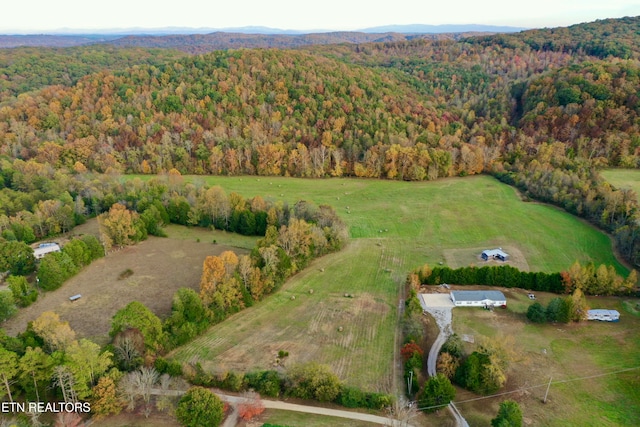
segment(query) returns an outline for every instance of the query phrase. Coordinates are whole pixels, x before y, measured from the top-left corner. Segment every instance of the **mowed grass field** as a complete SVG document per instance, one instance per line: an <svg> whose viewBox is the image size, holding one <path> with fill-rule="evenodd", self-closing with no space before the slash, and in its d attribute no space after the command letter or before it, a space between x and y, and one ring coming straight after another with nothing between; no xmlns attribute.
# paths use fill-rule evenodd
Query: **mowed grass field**
<svg viewBox="0 0 640 427"><path fill-rule="evenodd" d="M509 309L491 312L480 309L453 309L453 329L455 333L473 335L476 344L482 337L499 340L508 337L513 356L508 375L508 381L501 393L518 390L514 393L478 400L477 396L461 389L456 397L457 405L471 426L489 427L501 401L507 398L517 400L523 411L526 426L591 426L596 427L637 426L640 419L640 306L639 300L610 297L589 297L589 307L615 309L621 313L620 323L596 322L584 322L577 324L532 324L525 319L525 312L530 303L524 291L504 289ZM545 305L556 295L536 292L537 299ZM547 403L542 403L550 379L552 380ZM472 345L467 343L468 351L473 351Z"/></svg>
<svg viewBox="0 0 640 427"><path fill-rule="evenodd" d="M444 251L448 249L458 250L472 247L485 248L513 246L521 251L532 271L559 271L567 268L575 261L613 264L621 272L628 272L614 257L608 237L579 219L551 206L521 201L515 189L487 176L477 176L416 183L381 180L343 179L305 179L274 177L186 177L193 181L204 181L209 185L220 185L227 193L236 192L246 197L260 196L274 201L283 200L292 205L300 199L333 206L349 227L352 238L373 238L402 246L413 262L436 264L445 261Z"/></svg>
<svg viewBox="0 0 640 427"><path fill-rule="evenodd" d="M622 188L634 190L638 194L640 194L640 170L636 169L610 169L601 171L601 175L609 182L618 188Z"/></svg>
<svg viewBox="0 0 640 427"><path fill-rule="evenodd" d="M271 177L193 177L193 181L206 180L207 184L223 186L227 193L236 192L246 197L260 196L273 200L284 200L292 204L301 199L333 206L348 225L352 239L343 251L317 260L287 282L279 293L211 328L207 333L170 355L181 362L199 362L209 369L222 372L233 369L246 371L257 368L271 368L280 349L289 352L285 365L312 360L330 365L347 384L373 391L395 392L394 359L401 288L409 271L425 263L433 265L447 262L445 254L471 248L511 247L523 255L530 270L551 272L566 269L575 261L613 264L621 272L627 272L614 258L608 237L576 218L549 206L522 202L514 189L486 175L420 183L349 179L312 180ZM475 263L474 257L465 255L457 258Z"/></svg>

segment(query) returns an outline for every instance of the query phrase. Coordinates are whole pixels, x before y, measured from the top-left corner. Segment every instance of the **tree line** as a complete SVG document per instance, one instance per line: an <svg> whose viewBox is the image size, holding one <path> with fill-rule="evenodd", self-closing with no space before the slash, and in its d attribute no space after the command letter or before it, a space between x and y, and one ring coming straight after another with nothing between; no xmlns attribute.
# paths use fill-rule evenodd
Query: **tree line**
<svg viewBox="0 0 640 427"><path fill-rule="evenodd" d="M462 267L454 269L447 266L440 266L430 267L426 264L416 269L408 276L407 281L415 287L423 285L438 285L442 284L498 286L508 288L518 288L535 291L550 292L559 294L572 292L579 289L588 295L629 295L635 292L637 287L637 272L633 269L627 278L620 277L612 266L601 265L597 267L592 263L582 265L576 261L568 270L556 273L532 272L523 271L508 265L478 267L474 266Z"/></svg>

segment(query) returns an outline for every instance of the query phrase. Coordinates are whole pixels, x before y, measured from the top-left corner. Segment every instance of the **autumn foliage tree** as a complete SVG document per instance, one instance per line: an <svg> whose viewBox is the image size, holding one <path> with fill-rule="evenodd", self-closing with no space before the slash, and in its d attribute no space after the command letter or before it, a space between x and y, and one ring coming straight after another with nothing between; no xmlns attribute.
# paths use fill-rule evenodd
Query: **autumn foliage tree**
<svg viewBox="0 0 640 427"><path fill-rule="evenodd" d="M202 300L205 305L210 307L215 315L224 317L224 314L239 310L244 307L243 290L245 288L241 279L236 272L239 262L237 255L231 251L226 251L218 256L210 256L205 259L203 269L203 274L201 280L201 288L200 295Z"/></svg>
<svg viewBox="0 0 640 427"><path fill-rule="evenodd" d="M251 391L243 393L243 401L238 404L237 408L239 416L244 420L247 421L263 413L265 409L264 405L262 402L258 393Z"/></svg>
<svg viewBox="0 0 640 427"><path fill-rule="evenodd" d="M49 351L65 350L74 343L76 339L76 335L67 322L60 319L59 315L51 311L47 311L43 313L31 323L31 327L34 332L43 339Z"/></svg>
<svg viewBox="0 0 640 427"><path fill-rule="evenodd" d="M424 352L420 346L418 345L413 341L410 342L405 344L401 349L401 355L403 359L404 362L406 362L416 353L423 357Z"/></svg>
<svg viewBox="0 0 640 427"><path fill-rule="evenodd" d="M107 213L102 214L98 217L98 221L100 228L101 237L104 245L108 249L114 246L124 246L132 243L141 240L144 236L140 228L139 216L136 212L132 212L123 205L119 203L114 203Z"/></svg>
<svg viewBox="0 0 640 427"><path fill-rule="evenodd" d="M92 402L91 409L97 419L113 414L118 414L122 409L122 403L117 394L117 388L113 379L109 376L104 376L99 379L97 384L92 388Z"/></svg>

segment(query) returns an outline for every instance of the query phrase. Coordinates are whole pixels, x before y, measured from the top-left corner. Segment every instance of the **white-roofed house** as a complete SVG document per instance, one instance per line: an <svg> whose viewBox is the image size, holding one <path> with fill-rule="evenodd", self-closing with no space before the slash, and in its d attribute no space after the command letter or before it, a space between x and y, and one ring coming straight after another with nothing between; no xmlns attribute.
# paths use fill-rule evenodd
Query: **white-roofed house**
<svg viewBox="0 0 640 427"><path fill-rule="evenodd" d="M52 252L60 252L61 250L60 246L56 243L42 243L38 247L34 249L34 255L36 259L40 259L44 258L45 255Z"/></svg>
<svg viewBox="0 0 640 427"><path fill-rule="evenodd" d="M501 291L489 290L470 290L468 291L451 291L450 297L455 307L506 307L507 302L505 296Z"/></svg>

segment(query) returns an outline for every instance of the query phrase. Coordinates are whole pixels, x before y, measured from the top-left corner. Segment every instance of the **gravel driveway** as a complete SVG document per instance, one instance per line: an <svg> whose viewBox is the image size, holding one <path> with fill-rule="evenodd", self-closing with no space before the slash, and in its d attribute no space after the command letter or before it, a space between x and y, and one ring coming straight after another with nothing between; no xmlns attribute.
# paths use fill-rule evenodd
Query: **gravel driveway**
<svg viewBox="0 0 640 427"><path fill-rule="evenodd" d="M435 294L420 294L420 300L423 310L427 312L433 316L440 330L440 332L429 352L427 364L427 370L429 376L436 376L436 362L440 349L447 339L453 333L451 328L452 316L452 309L454 305L450 298L448 293L439 293Z"/></svg>
<svg viewBox="0 0 640 427"><path fill-rule="evenodd" d="M452 321L452 311L454 305L450 298L449 293L434 293L432 294L419 294L421 303L423 310L427 312L433 316L440 330L439 334L432 346L429 352L427 363L428 376L436 376L436 364L438 355L442 346L453 332L451 327ZM458 427L470 427L465 420L454 405L450 403L449 410L454 418Z"/></svg>

